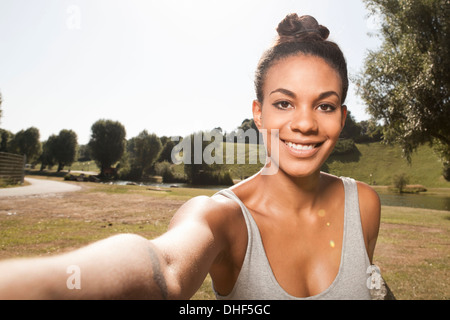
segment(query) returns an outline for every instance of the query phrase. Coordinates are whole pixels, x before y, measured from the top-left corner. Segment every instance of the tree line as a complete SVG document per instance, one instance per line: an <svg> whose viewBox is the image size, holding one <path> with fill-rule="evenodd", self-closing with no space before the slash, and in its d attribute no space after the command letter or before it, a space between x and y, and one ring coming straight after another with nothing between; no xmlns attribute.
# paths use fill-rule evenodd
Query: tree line
<svg viewBox="0 0 450 320"><path fill-rule="evenodd" d="M0 129L0 151L26 155L27 162L35 166L40 164L40 170L51 169L57 165L57 173L70 166L76 161L95 161L100 170L99 177L104 178L118 178L130 180L139 180L154 175L161 175L167 181L187 181L193 183L212 184L210 183L227 184L231 182L231 177L226 172L222 172L220 164L184 164L184 176L177 175L172 168L171 153L177 142L166 136L160 137L143 129L137 136L126 140L126 128L118 121L101 119L92 124L90 142L85 145L78 145L76 132L69 129L63 129L57 134L52 134L46 141L40 142L40 134L38 128L32 127L14 134L4 129ZM350 113L346 125L341 134L342 142L338 149L341 154L352 150L354 143L380 141L382 138L382 128L369 121L356 122ZM220 127L213 128L223 136L223 142L235 142L254 143L255 141L246 140L241 136L250 129L258 131L252 119L246 119L233 131L224 134ZM202 151L209 142L203 141ZM259 138L255 143L263 143ZM182 140L182 136L177 139Z"/></svg>
<svg viewBox="0 0 450 320"><path fill-rule="evenodd" d="M95 161L100 170L100 177L117 177L119 169L135 177L140 177L151 172L152 165L157 161L170 160L170 139L166 137L159 137L144 130L137 136L127 140L125 127L118 121L100 119L91 126L91 135L88 145L78 145L77 135L73 130L63 129L57 134L53 134L46 140L41 143L39 129L32 127L14 134L7 130L0 128L0 151L26 155L27 163L35 166L40 164L40 170L51 169L56 165L58 173L66 167L70 167L75 161Z"/></svg>

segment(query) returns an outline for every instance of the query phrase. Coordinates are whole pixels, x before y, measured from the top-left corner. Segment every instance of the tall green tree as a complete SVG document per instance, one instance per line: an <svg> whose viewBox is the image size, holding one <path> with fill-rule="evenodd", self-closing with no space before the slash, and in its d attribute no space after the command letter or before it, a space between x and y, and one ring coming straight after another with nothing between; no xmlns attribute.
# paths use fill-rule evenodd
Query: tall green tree
<svg viewBox="0 0 450 320"><path fill-rule="evenodd" d="M402 147L405 155L409 161L412 153L419 145L427 143L437 146L445 161L450 161L450 21L450 1L446 0L363 0L372 14L377 15L381 18L380 36L383 42L378 50L370 51L366 58L364 67L356 82L359 94L368 106L368 112L377 120L383 120L385 124L383 135L386 142L398 142Z"/></svg>
<svg viewBox="0 0 450 320"><path fill-rule="evenodd" d="M92 160L91 158L90 151L88 145L79 145L78 150L78 161L85 162L83 161L88 161Z"/></svg>
<svg viewBox="0 0 450 320"><path fill-rule="evenodd" d="M342 139L351 139L357 142L361 135L361 127L356 121L350 111L348 111L346 119L344 128L341 132L340 137Z"/></svg>
<svg viewBox="0 0 450 320"><path fill-rule="evenodd" d="M161 141L163 145L162 149L157 161L160 162L167 161L168 163L172 163L171 155L172 151L176 144L175 142L169 139L168 141L167 138L164 144L162 138Z"/></svg>
<svg viewBox="0 0 450 320"><path fill-rule="evenodd" d="M0 128L0 152L8 152L9 150L10 143L14 136L10 131L3 129Z"/></svg>
<svg viewBox="0 0 450 320"><path fill-rule="evenodd" d="M56 164L55 156L54 155L54 151L56 148L58 137L54 134L52 134L47 140L42 143L42 152L38 160L41 162L41 166L40 171L44 170L47 166L49 169L52 167Z"/></svg>
<svg viewBox="0 0 450 320"><path fill-rule="evenodd" d="M143 174L149 174L161 151L162 145L159 137L155 134L150 134L144 129L138 136L133 139L132 162L131 166L136 170L139 177Z"/></svg>
<svg viewBox="0 0 450 320"><path fill-rule="evenodd" d="M26 155L27 163L33 163L38 158L41 153L42 147L40 141L39 142L40 137L40 133L38 129L34 127L27 128L29 129L18 131L11 140L9 150L14 153L22 154Z"/></svg>
<svg viewBox="0 0 450 320"><path fill-rule="evenodd" d="M184 172L189 183L199 185L203 184L206 185L232 185L232 180L229 172L224 171L222 137L221 133L213 131L209 132L196 132L183 139L182 143L184 147L183 152Z"/></svg>
<svg viewBox="0 0 450 320"><path fill-rule="evenodd" d="M7 152L8 150L8 146L9 142L13 136L12 133L4 129L1 129L0 127L0 152ZM2 95L0 91L0 121L2 116L2 111L1 107L2 103Z"/></svg>
<svg viewBox="0 0 450 320"><path fill-rule="evenodd" d="M257 127L253 119L245 119L237 129L235 132L235 140L236 142L241 141L241 140L246 142L244 143L258 143L256 144L262 143L262 136L261 136ZM247 130L254 130L256 139L255 141L250 141L253 139L248 138L247 140L245 137L246 133L248 134ZM240 134L244 134L241 137Z"/></svg>
<svg viewBox="0 0 450 320"><path fill-rule="evenodd" d="M58 173L66 166L70 166L76 159L78 142L77 144L77 134L71 130L64 129L59 132L55 144L52 149L53 156L55 160L58 164Z"/></svg>
<svg viewBox="0 0 450 320"><path fill-rule="evenodd" d="M110 120L100 119L91 126L91 137L88 144L92 158L94 159L101 170L100 175L104 175L106 170L111 168L114 164L120 160L125 150L126 144L126 139L125 141L126 134L125 127L119 122Z"/></svg>
<svg viewBox="0 0 450 320"><path fill-rule="evenodd" d="M208 184L204 181L212 174L213 170L212 166L207 164L204 160L203 153L209 142L203 140L204 132L200 131L194 133L189 136L184 138L183 141L186 149L183 152L184 172L186 176L188 181L193 184Z"/></svg>

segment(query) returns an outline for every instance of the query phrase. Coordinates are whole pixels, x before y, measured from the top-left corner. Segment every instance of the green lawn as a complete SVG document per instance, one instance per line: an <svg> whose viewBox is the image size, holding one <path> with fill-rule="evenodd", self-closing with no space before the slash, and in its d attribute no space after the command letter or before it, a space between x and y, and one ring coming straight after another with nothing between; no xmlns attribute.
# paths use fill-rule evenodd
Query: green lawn
<svg viewBox="0 0 450 320"><path fill-rule="evenodd" d="M382 207L382 220L377 246L374 257L374 263L380 267L381 272L397 299L416 300L429 300L433 299L446 300L450 299L450 274L449 270L450 260L450 211L444 211L397 207Z"/></svg>
<svg viewBox="0 0 450 320"><path fill-rule="evenodd" d="M369 144L356 144L358 152L348 155L336 156L332 156L327 160L328 171L333 174L340 176L348 176L370 184L384 185L388 185L392 184L392 179L396 174L405 173L409 178L409 184L421 184L428 188L450 188L450 183L443 178L442 173L442 163L436 153L428 146L421 146L412 156L411 165L403 158L400 148L396 146L389 146L379 143L371 143Z"/></svg>

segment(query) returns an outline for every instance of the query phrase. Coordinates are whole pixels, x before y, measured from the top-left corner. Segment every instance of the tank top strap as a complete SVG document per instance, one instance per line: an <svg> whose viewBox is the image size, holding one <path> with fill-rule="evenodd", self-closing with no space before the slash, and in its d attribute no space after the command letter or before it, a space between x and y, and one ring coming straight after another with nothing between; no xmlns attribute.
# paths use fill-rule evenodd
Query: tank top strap
<svg viewBox="0 0 450 320"><path fill-rule="evenodd" d="M340 178L343 183L345 192L345 205L346 205L345 209L354 209L359 212L359 204L357 186L356 182L354 179L346 177L340 177Z"/></svg>
<svg viewBox="0 0 450 320"><path fill-rule="evenodd" d="M365 246L359 204L359 199L356 180L346 177L340 177L344 185L345 193L345 209L344 232L344 239L343 250L346 250L342 255L347 265L353 265L357 260L359 265L368 265L369 260Z"/></svg>
<svg viewBox="0 0 450 320"><path fill-rule="evenodd" d="M250 229L257 227L256 223L247 208L244 204L237 196L234 192L229 189L223 189L214 194L216 195L220 194L228 198L230 198L240 205L247 226L248 232L250 237L251 234Z"/></svg>
<svg viewBox="0 0 450 320"><path fill-rule="evenodd" d="M247 252L251 252L255 245L261 245L262 247L262 242L259 244L258 239L259 241L259 229L253 217L245 205L240 199L232 190L228 189L223 189L218 192L215 195L219 194L231 199L238 203L241 208L242 213L246 224L247 232Z"/></svg>
<svg viewBox="0 0 450 320"><path fill-rule="evenodd" d="M246 224L247 232L247 241L246 252L241 269L234 287L230 293L226 296L222 296L215 290L213 282L212 287L217 299L247 299L245 300L260 299L257 297L273 297L273 293L277 291L283 291L278 288L271 269L270 265L266 256L259 229L250 212L245 205L233 191L229 189L223 189L215 194L220 194L231 199L240 205L243 216Z"/></svg>

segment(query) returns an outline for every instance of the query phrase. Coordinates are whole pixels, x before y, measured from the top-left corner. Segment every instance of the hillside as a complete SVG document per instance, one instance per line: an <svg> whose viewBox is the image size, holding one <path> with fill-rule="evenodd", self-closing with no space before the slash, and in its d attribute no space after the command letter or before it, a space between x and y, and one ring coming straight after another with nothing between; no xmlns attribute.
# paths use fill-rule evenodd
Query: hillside
<svg viewBox="0 0 450 320"><path fill-rule="evenodd" d="M351 154L335 156L331 156L322 168L325 171L338 176L347 176L369 184L384 185L391 185L393 177L400 173L405 173L409 178L409 184L420 184L428 188L450 188L450 183L443 178L442 173L442 164L435 152L428 146L421 146L412 156L412 161L410 166L402 156L401 149L397 146L390 146L379 143L370 143L366 144L356 144L358 150ZM229 171L234 180L242 180L258 172L262 166L259 159L265 159L264 151L260 156L257 145L250 144L234 143L234 153L227 154L227 147L230 147L230 143L224 143L223 147L224 163L222 170ZM95 170L95 164L91 161L91 166L81 162L73 165L71 170ZM178 175L183 175L184 169L184 165L175 165L174 170ZM249 157L252 161L252 164L249 163ZM226 163L228 159L229 164Z"/></svg>
<svg viewBox="0 0 450 320"><path fill-rule="evenodd" d="M339 156L333 156L328 159L325 167L328 167L328 172L340 176L348 176L370 184L383 185L391 185L393 176L404 172L409 178L409 184L421 184L428 188L437 187L445 187L450 188L450 183L443 178L442 173L442 163L437 155L430 146L421 146L412 156L412 160L410 165L402 155L401 149L397 146L390 146L379 143L371 143L369 144L357 144L358 152L349 155Z"/></svg>
<svg viewBox="0 0 450 320"><path fill-rule="evenodd" d="M450 183L443 178L442 173L442 164L435 152L428 146L421 146L412 156L412 161L410 165L402 155L401 149L397 146L390 146L376 142L378 143L356 144L358 151L350 154L335 156L331 156L324 165L323 170L338 176L347 176L370 184L383 185L391 185L393 176L404 172L409 178L409 184L421 184L428 188L450 188ZM226 170L230 170L233 179L242 179L252 175L258 171L261 167L259 160L256 156L258 153L256 145L246 145L246 164L232 164L226 165ZM248 154L251 154L251 159L258 159L257 164L248 164Z"/></svg>

